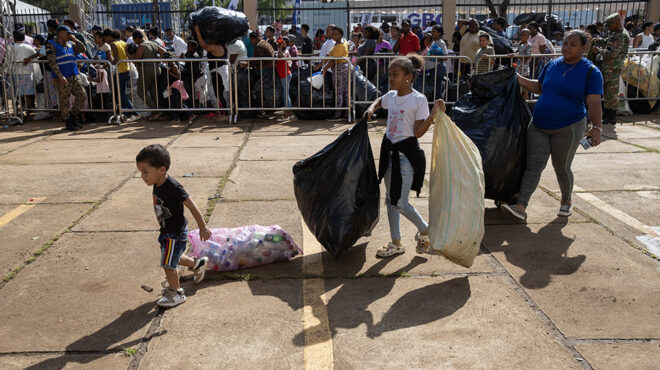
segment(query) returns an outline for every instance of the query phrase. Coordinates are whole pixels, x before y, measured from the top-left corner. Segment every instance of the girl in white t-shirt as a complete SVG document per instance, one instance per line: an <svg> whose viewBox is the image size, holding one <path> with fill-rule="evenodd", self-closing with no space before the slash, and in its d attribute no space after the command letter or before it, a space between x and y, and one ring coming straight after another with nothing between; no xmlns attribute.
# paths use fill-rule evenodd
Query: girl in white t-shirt
<svg viewBox="0 0 660 370"><path fill-rule="evenodd" d="M399 221L401 214L415 224L418 230L415 239L417 243L417 251L421 252L430 247L428 225L419 213L408 201L410 191L415 190L419 195L423 182L426 165L424 152L420 147L417 139L425 134L430 126L436 113L440 110L445 110L444 100L437 99L430 114L426 97L420 92L413 90L412 85L418 71L423 68L423 59L418 55L408 55L410 56L397 58L390 63L388 72L391 91L376 100L364 114L370 119L374 111L382 107L388 110L387 128L381 147L379 170L379 180L384 178L387 192L386 203L392 241L377 251L378 257L388 257L405 252L405 248L402 244Z"/></svg>

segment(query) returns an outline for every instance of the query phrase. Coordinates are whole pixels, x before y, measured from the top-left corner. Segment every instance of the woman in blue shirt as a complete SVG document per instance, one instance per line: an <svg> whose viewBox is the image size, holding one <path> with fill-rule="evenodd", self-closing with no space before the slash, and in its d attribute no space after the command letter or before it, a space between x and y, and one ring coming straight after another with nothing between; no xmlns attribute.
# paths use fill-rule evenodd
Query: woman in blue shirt
<svg viewBox="0 0 660 370"><path fill-rule="evenodd" d="M526 220L526 209L529 200L538 185L542 172L550 156L556 174L562 195L561 205L557 216L569 217L572 212L571 196L573 185L573 174L571 170L571 164L580 140L585 136L590 137L592 146L597 146L601 140L602 123L601 96L603 92L603 79L600 70L583 56L587 46L587 38L585 33L578 30L566 32L562 46L562 56L548 63L536 81L518 75L518 80L521 86L531 92L541 95L534 109L532 121L528 127L526 166L516 204L502 206L503 209L519 219ZM593 126L585 135L587 110Z"/></svg>

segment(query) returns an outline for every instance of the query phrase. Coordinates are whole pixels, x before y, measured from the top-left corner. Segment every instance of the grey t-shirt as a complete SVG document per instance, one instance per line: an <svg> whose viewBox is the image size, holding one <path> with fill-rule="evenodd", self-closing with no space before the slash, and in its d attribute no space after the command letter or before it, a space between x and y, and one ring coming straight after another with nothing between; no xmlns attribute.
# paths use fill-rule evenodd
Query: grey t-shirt
<svg viewBox="0 0 660 370"><path fill-rule="evenodd" d="M373 55L376 47L376 40L374 39L368 39L359 47L358 48L358 56L369 55ZM370 50L368 54L366 53Z"/></svg>

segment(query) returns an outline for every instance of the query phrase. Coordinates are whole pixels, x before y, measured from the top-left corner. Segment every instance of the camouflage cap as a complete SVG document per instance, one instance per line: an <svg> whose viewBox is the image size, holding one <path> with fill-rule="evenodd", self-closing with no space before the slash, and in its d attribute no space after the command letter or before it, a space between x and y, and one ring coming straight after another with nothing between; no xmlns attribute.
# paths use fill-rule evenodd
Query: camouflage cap
<svg viewBox="0 0 660 370"><path fill-rule="evenodd" d="M606 17L605 23L607 27L617 22L621 23L620 16L618 13L613 13Z"/></svg>

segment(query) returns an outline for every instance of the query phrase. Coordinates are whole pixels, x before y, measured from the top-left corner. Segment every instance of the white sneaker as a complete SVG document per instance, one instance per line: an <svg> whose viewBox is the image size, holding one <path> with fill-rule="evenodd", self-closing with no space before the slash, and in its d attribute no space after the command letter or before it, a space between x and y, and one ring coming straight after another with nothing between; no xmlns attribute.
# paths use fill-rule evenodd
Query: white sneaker
<svg viewBox="0 0 660 370"><path fill-rule="evenodd" d="M185 302L186 301L186 297L182 288L177 289L179 290L174 290L167 288L164 293L162 297L157 301L158 306L165 308L169 308L174 307Z"/></svg>
<svg viewBox="0 0 660 370"><path fill-rule="evenodd" d="M564 217L568 217L572 215L572 208L573 208L572 204L570 205L561 205L560 208L559 213L558 211L557 216Z"/></svg>
<svg viewBox="0 0 660 370"><path fill-rule="evenodd" d="M394 255L401 254L405 252L405 247L401 246L400 247L391 242L390 241L386 247L382 247L378 249L376 253L377 257L386 258L386 257L390 257Z"/></svg>
<svg viewBox="0 0 660 370"><path fill-rule="evenodd" d="M193 269L194 273L194 282L196 283L200 283L204 278L206 270L208 265L208 261L209 261L208 257L202 257L200 258L196 258L195 261L195 265Z"/></svg>

